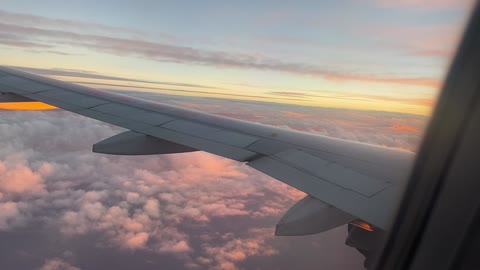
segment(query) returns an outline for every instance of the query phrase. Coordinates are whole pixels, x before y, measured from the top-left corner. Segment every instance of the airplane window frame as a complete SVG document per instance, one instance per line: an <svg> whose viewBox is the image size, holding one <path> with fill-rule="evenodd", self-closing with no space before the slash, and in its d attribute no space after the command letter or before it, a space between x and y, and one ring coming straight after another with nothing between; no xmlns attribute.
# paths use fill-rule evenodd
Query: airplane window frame
<svg viewBox="0 0 480 270"><path fill-rule="evenodd" d="M378 258L375 269L471 269L472 265L464 261L465 255L471 253L466 249L473 247L478 239L470 239L479 222L480 208L480 167L476 161L480 160L480 89L480 3L476 1L462 40L452 63L430 123L421 145L401 204L382 254Z"/></svg>

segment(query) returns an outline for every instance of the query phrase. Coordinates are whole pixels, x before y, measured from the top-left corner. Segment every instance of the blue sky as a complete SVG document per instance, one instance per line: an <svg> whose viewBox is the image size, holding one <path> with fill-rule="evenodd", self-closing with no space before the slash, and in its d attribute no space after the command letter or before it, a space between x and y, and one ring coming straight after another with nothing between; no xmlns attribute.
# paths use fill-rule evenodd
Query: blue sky
<svg viewBox="0 0 480 270"><path fill-rule="evenodd" d="M1 8L4 20L0 32L6 33L0 39L2 64L16 66L52 69L71 69L134 78L157 79L207 84L221 90L209 96L240 92L274 98L267 89L274 88L279 92L308 94L310 98L295 102L303 105L407 112L422 114L429 114L449 62L459 39L468 10L470 0L458 1L444 0L427 2L407 0L397 1L379 0L353 1L271 1L249 2L203 1L68 1L3 1ZM335 98L345 96L354 97L361 101L353 102ZM285 98L284 103L292 103ZM72 38L71 33L79 36Z"/></svg>

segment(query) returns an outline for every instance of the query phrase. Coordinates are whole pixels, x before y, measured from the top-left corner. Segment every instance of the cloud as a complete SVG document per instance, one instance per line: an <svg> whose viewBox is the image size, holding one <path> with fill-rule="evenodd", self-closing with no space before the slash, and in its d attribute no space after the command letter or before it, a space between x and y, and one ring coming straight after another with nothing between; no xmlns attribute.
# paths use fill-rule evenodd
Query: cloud
<svg viewBox="0 0 480 270"><path fill-rule="evenodd" d="M6 230L13 226L15 221L18 220L20 215L21 215L17 205L17 203L10 201L6 201L8 202L0 203L0 230Z"/></svg>
<svg viewBox="0 0 480 270"><path fill-rule="evenodd" d="M97 232L105 236L99 242L111 247L129 250L144 250L166 254L187 255L186 261L194 262L195 258L191 253L193 249L189 235L176 227L185 223L207 224L211 219L235 216L247 216L255 211L246 207L248 201L263 198L264 192L271 192L278 186L279 201L292 202L282 189L286 185L264 176L257 177L254 186L248 179L253 172L241 164L205 153L156 157L114 157L90 153L91 144L120 131L98 122L61 111L40 112L33 117L27 112L10 111L3 114L0 123L2 138L0 145L3 159L0 174L10 176L2 179L6 184L2 185L0 203L0 230L11 230L24 227L34 222L43 220L45 226L57 228L66 237L75 237ZM256 190L265 183L264 191L260 192ZM7 201L14 196L19 202Z"/></svg>
<svg viewBox="0 0 480 270"><path fill-rule="evenodd" d="M348 96L345 95L339 96L338 93L333 93L330 95L325 95L311 94L303 92L283 91L273 91L271 92L266 92L266 94L277 96L293 97L300 98L313 98L311 97L318 98L334 99L343 100L366 100L361 98L357 97L353 93Z"/></svg>
<svg viewBox="0 0 480 270"><path fill-rule="evenodd" d="M188 87L208 88L217 89L214 87L196 84L192 84L175 82L161 81L143 80L112 76L102 75L94 73L96 72L82 70L60 69L48 69L27 67L11 66L13 68L41 75L80 78L101 80L108 81L133 82L138 83L144 83L156 85L168 85ZM115 86L130 86L127 84L109 84ZM150 89L158 89L153 87L144 87ZM102 85L102 82L97 84ZM138 88L143 88L141 87L135 86Z"/></svg>
<svg viewBox="0 0 480 270"><path fill-rule="evenodd" d="M283 96L289 96L301 98L311 98L332 99L343 100L366 101L370 101L381 102L383 103L387 101L412 105L416 105L429 107L433 107L435 99L433 96L427 96L423 97L416 95L403 97L399 96L378 95L353 92L344 92L340 95L337 93L333 93L330 95L323 95L309 94L302 92L267 92L266 94L272 95Z"/></svg>
<svg viewBox="0 0 480 270"><path fill-rule="evenodd" d="M100 24L88 22L84 22L71 20L50 18L29 14L17 13L0 10L0 17L2 17L2 21L8 22L24 26L28 26L35 25L38 27L43 27L57 29L61 29L71 31L84 31L86 30L90 32L101 33L105 33L126 36L124 35L133 36L145 36L147 33L129 28L111 26Z"/></svg>
<svg viewBox="0 0 480 270"><path fill-rule="evenodd" d="M172 243L172 245L163 245L160 249L161 252L174 253L184 253L189 252L192 250L189 245L185 240L181 240L175 243Z"/></svg>
<svg viewBox="0 0 480 270"><path fill-rule="evenodd" d="M142 247L144 247L149 237L148 233L144 232L140 232L138 233L126 236L126 240L125 245L129 248L136 249Z"/></svg>
<svg viewBox="0 0 480 270"><path fill-rule="evenodd" d="M245 260L250 256L271 256L277 254L276 250L271 248L267 243L267 240L273 237L272 230L258 229L252 231L254 237L244 238L236 238L228 234L224 236L227 240L223 245L214 247L208 246L205 247L206 252L205 253L211 260L205 260L204 257L200 257L199 262L204 264L208 264L212 265L212 269L225 270L235 270L239 269L237 264Z"/></svg>
<svg viewBox="0 0 480 270"><path fill-rule="evenodd" d="M60 51L52 50L37 50L34 49L30 50L25 50L31 53L39 54L43 54L44 53L57 55L64 56L83 56L83 54L71 53L64 52ZM38 47L36 46L34 45L34 47Z"/></svg>
<svg viewBox="0 0 480 270"><path fill-rule="evenodd" d="M415 151L421 139L422 134L428 121L428 117L418 115L376 111L365 111L292 105L271 104L258 102L226 102L220 99L212 99L204 101L198 98L196 108L208 112L241 119L246 119L270 125L345 139L395 148L400 148ZM161 101L183 106L185 99L170 99L166 96L162 96ZM396 126L409 126L411 131L415 130L418 132L400 132L394 128ZM378 96L364 96L368 98L383 98ZM403 99L393 99L399 103Z"/></svg>
<svg viewBox="0 0 480 270"><path fill-rule="evenodd" d="M309 116L310 115L302 113L290 111L284 111L282 112L286 117L291 118L304 118Z"/></svg>
<svg viewBox="0 0 480 270"><path fill-rule="evenodd" d="M18 40L17 37L11 36L12 37L8 37L2 36L0 34L0 44L8 46L17 47L27 48L46 49L55 47L53 45L49 45L37 42L28 41L22 40Z"/></svg>
<svg viewBox="0 0 480 270"><path fill-rule="evenodd" d="M156 218L158 218L160 214L159 209L159 205L158 200L154 199L150 199L145 203L144 208L145 212L151 217Z"/></svg>
<svg viewBox="0 0 480 270"><path fill-rule="evenodd" d="M224 67L242 69L248 69L281 72L298 75L321 77L330 80L345 80L420 86L437 87L440 83L437 78L392 76L383 74L363 74L356 72L346 72L323 67L307 63L285 61L280 59L249 54L234 53L201 49L185 46L174 45L166 43L143 40L139 38L117 37L88 33L43 28L17 24L17 20L11 21L4 20L0 25L0 30L4 32L15 33L0 40L0 44L11 46L16 42L26 42L36 44L35 40L43 40L54 46L59 44L83 48L105 53L121 56L130 56L139 57L154 61L187 64L205 65L220 68ZM45 46L41 43L39 47Z"/></svg>
<svg viewBox="0 0 480 270"><path fill-rule="evenodd" d="M41 270L80 270L80 268L74 266L66 262L61 259L57 258L52 258L54 259L49 259L45 261L45 263L38 269Z"/></svg>
<svg viewBox="0 0 480 270"><path fill-rule="evenodd" d="M415 133L419 133L420 132L419 128L414 127L407 125L395 125L391 127L393 128L392 129L396 131L403 131Z"/></svg>
<svg viewBox="0 0 480 270"><path fill-rule="evenodd" d="M374 0L370 2L383 7L394 8L412 8L416 9L437 10L446 10L444 9L450 10L465 9L470 6L475 2L472 0Z"/></svg>
<svg viewBox="0 0 480 270"><path fill-rule="evenodd" d="M22 193L38 193L44 191L44 186L45 188L43 177L44 175L48 175L50 164L44 164L39 168L37 172L32 171L31 169L24 164L11 164L5 163L0 161L0 192L7 193L15 194Z"/></svg>
<svg viewBox="0 0 480 270"><path fill-rule="evenodd" d="M392 48L405 55L411 55L419 57L434 57L446 59L452 58L456 48L460 41L463 31L464 23L462 19L457 22L446 24L420 25L388 25L374 26L367 30L366 34L371 35L375 35L375 39L379 42L384 44ZM426 80L422 83L434 85L433 81Z"/></svg>
<svg viewBox="0 0 480 270"><path fill-rule="evenodd" d="M76 83L94 87L100 87L104 86L111 87L116 87L129 88L133 90L140 89L153 90L158 93L160 89L160 91L167 92L186 93L203 94L219 96L232 97L251 98L269 100L275 99L288 100L299 100L301 99L287 98L274 98L266 96L255 95L235 94L230 93L226 92L201 91L193 90L179 89L169 88L149 87L133 85L119 84L104 83L94 82L89 82L75 81L72 83Z"/></svg>
<svg viewBox="0 0 480 270"><path fill-rule="evenodd" d="M34 112L2 111L0 119L0 175L5 184L0 185L0 230L7 233L33 228L37 231L54 232L60 243L92 237L91 247L126 252L119 256L146 254L176 258L183 266L210 269L240 269L253 258L269 258L282 252L278 243L286 243L290 241L274 238L272 230L275 223L285 211L305 194L239 163L202 152L159 156L113 156L91 153L91 145L123 130L97 121L59 110ZM189 102L219 114L236 112L241 116L260 115L259 121L270 124L396 147L415 148L420 135L397 128L406 125L421 130L426 118L412 115L375 112L365 112L296 106L282 106L259 102L235 102L219 99L205 99L160 95L155 98L171 104ZM45 258L55 258L60 256L52 251ZM355 251L341 253L350 258ZM61 263L44 262L44 265L57 265ZM26 179L20 184L16 179Z"/></svg>

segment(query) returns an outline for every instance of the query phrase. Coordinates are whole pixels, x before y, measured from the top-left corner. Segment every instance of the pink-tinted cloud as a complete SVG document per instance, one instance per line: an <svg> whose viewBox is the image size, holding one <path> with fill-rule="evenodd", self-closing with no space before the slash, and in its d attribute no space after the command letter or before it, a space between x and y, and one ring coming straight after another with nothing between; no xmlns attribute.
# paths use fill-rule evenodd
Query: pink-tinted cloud
<svg viewBox="0 0 480 270"><path fill-rule="evenodd" d="M112 156L90 153L91 145L123 130L62 111L34 112L3 111L0 120L0 154L3 174L13 171L27 171L31 178L29 188L0 190L0 230L9 231L32 225L60 232L59 238L74 239L96 234L96 243L106 248L172 256L183 262L186 267L197 267L211 269L238 269L253 256L262 257L274 256L280 251L272 244L275 221L292 205L306 194L259 173L242 164L201 152L161 156L131 157ZM299 126L300 130L311 130L318 133L391 146L415 146L415 135L410 132L399 132L390 128L395 125L408 125L421 129L423 118L409 115L326 109L294 106L274 108L269 103L261 104L257 102L236 104L230 101L228 108L218 100L209 100L214 106L204 106L218 112L229 111L262 115L261 120L273 125ZM306 117L289 117L281 111L295 112ZM209 229L230 220L236 220L220 229ZM269 230L246 230L261 226L267 226ZM208 102L203 99L192 98L189 102ZM33 183L41 183L41 188L35 188ZM175 98L160 96L163 101Z"/></svg>
<svg viewBox="0 0 480 270"><path fill-rule="evenodd" d="M17 203L10 201L6 201L8 202L0 203L0 231L10 229L15 224L11 224L17 221L21 215L20 211L19 211Z"/></svg>
<svg viewBox="0 0 480 270"><path fill-rule="evenodd" d="M431 10L446 9L454 10L457 9L465 9L473 4L475 0L373 0L372 2L375 4L386 7L390 7L397 8L402 7L406 8L427 9Z"/></svg>
<svg viewBox="0 0 480 270"><path fill-rule="evenodd" d="M462 29L464 25L459 22L456 24L445 24L423 25L406 26L404 25L394 25L374 26L366 32L371 35L374 35L377 40L384 43L394 49L401 51L404 53L419 56L433 57L450 58L452 57L463 33ZM426 85L434 83L428 80L423 82Z"/></svg>
<svg viewBox="0 0 480 270"><path fill-rule="evenodd" d="M391 128L396 131L405 131L409 132L418 133L420 132L419 128L414 127L407 125L395 125L391 127Z"/></svg>
<svg viewBox="0 0 480 270"><path fill-rule="evenodd" d="M160 216L159 204L157 200L155 199L150 199L145 203L144 208L145 211L150 217L157 218Z"/></svg>
<svg viewBox="0 0 480 270"><path fill-rule="evenodd" d="M41 113L32 118L27 112L9 112L2 116L0 149L3 159L24 164L20 171L28 171L34 181L41 179L44 191L33 197L27 192L19 193L15 190L3 190L0 199L0 230L12 230L38 220L44 220L63 234L70 237L86 235L90 233L102 233L106 238L98 240L100 244L121 249L146 251L178 256L191 266L197 264L188 234L176 227L187 223L208 224L212 218L235 216L252 216L256 208L247 208L247 203L254 199L263 199L265 192L274 192L279 195L275 199L290 204L291 200L284 192L285 185L265 176L257 175L254 181L249 180L253 171L240 164L204 153L167 156L159 158L145 157L136 158L103 156L90 153L90 144L111 135L115 132L107 126L88 119L57 111L52 114ZM9 171L17 166L4 166L2 173ZM9 197L16 194L19 202L8 201ZM56 262L48 262L47 266L56 266ZM274 213L265 213L264 217L271 217ZM84 130L90 134L82 134L77 131ZM81 128L87 123L92 128ZM81 121L69 128L72 122ZM36 140L42 140L42 144L36 144Z"/></svg>
<svg viewBox="0 0 480 270"><path fill-rule="evenodd" d="M304 118L309 116L308 114L296 112L290 111L283 111L282 113L286 116L284 117L293 118Z"/></svg>
<svg viewBox="0 0 480 270"><path fill-rule="evenodd" d="M63 260L59 258L52 258L54 259L49 259L45 261L45 263L38 269L41 270L80 270L80 268L74 266Z"/></svg>
<svg viewBox="0 0 480 270"><path fill-rule="evenodd" d="M149 237L148 233L144 232L138 232L140 233L130 234L125 236L126 239L125 244L128 248L135 249L142 248L140 247L145 247L146 243L147 242Z"/></svg>
<svg viewBox="0 0 480 270"><path fill-rule="evenodd" d="M206 257L200 257L199 262L204 264L211 265L212 269L225 270L235 270L239 269L237 263L241 262L250 256L270 256L274 255L278 252L267 244L268 239L272 238L272 230L260 229L252 230L253 237L240 239L241 238L236 238L230 235L226 235L227 240L224 245L215 247L206 246L205 253L210 259L202 259Z"/></svg>
<svg viewBox="0 0 480 270"><path fill-rule="evenodd" d="M48 176L51 171L51 165L47 164L43 164L37 171L32 171L32 169L24 164L20 164L18 163L14 164L2 162L0 160L0 192L16 194L21 193L39 193L43 191L45 187L44 182L44 176Z"/></svg>

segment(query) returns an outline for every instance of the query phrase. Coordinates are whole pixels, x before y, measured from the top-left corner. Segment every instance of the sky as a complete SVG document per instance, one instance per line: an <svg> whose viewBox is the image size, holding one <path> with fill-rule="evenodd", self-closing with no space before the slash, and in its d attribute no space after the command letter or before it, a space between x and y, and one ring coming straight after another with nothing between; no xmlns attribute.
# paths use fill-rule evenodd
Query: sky
<svg viewBox="0 0 480 270"><path fill-rule="evenodd" d="M409 0L391 1L387 0L313 1L262 1L253 3L222 1L70 1L4 1L0 7L0 27L1 65L47 69L53 77L55 71L71 72L60 78L85 83L90 86L133 90L139 87L149 91L196 96L225 97L327 107L400 112L429 115L466 20L471 0L436 0L423 1ZM99 75L138 80L130 81L108 80L89 75Z"/></svg>
<svg viewBox="0 0 480 270"><path fill-rule="evenodd" d="M469 9L469 1L440 0L276 1L239 2L225 1L4 1L0 5L0 64L41 75L166 103L274 126L415 152L420 143L444 76L461 34ZM40 104L0 104L0 269L80 270L105 269L206 269L210 270L271 269L362 269L363 257L355 250L343 245L348 231L345 226L317 235L301 237L273 237L274 227L283 214L305 194L242 164L203 152L155 156L114 156L91 153L91 145L125 130L117 127Z"/></svg>

